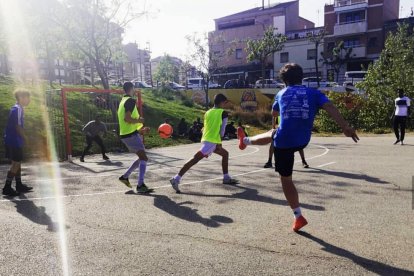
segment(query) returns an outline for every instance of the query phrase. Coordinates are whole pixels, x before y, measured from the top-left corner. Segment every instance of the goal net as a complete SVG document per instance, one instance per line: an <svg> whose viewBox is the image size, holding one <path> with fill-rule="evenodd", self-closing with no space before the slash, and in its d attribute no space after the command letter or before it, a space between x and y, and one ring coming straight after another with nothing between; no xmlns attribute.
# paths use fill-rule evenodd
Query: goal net
<svg viewBox="0 0 414 276"><path fill-rule="evenodd" d="M107 132L103 139L105 147L107 152L120 152L126 150L119 138L119 127L117 115L117 110L122 97L124 94L124 90L104 90L81 88L63 88L56 90L50 90L46 91L46 105L48 109L50 123L58 156L60 160L70 160L75 156L80 156L85 146L85 136L82 132L82 128L89 122L93 120L97 117L106 125ZM137 107L142 117L143 115L141 93L137 90ZM95 143L88 153L100 153L100 149Z"/></svg>

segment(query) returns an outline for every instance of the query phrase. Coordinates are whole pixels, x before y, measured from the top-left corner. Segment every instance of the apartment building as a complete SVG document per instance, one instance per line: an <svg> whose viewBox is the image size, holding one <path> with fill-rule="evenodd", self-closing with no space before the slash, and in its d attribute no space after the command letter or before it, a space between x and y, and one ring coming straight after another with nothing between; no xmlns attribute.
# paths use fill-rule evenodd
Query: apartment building
<svg viewBox="0 0 414 276"><path fill-rule="evenodd" d="M135 80L143 81L148 82L146 83L151 84L152 80L151 65L150 56L150 51L147 49L140 49L136 43L129 43L123 46L124 51L126 54L126 60L123 64L123 78L130 80L137 79Z"/></svg>
<svg viewBox="0 0 414 276"><path fill-rule="evenodd" d="M209 40L210 50L214 55L222 57L219 62L218 67L222 68L221 72L213 76L222 83L227 79L241 79L246 80L251 83L258 79L261 75L261 65L257 62L247 62L246 43L247 39L257 39L263 37L264 32L268 27L273 27L276 32L284 34L296 30L310 29L314 28L314 23L299 16L299 1L290 1L288 2L259 7L251 9L227 16L221 18L215 19L215 30L209 34ZM274 69L274 57L270 57L266 62L266 78L272 78L275 76Z"/></svg>
<svg viewBox="0 0 414 276"><path fill-rule="evenodd" d="M312 28L286 32L287 40L284 44L284 47L282 51L275 53L274 58L274 69L276 73L278 72L283 65L289 62L300 64L302 66L304 73L304 77L316 76L315 58L318 63L319 76L324 76L322 71L323 65L321 53L323 50L323 43L322 41L318 47L317 51L315 47L315 43L309 41L308 36L312 34L317 34L323 30L323 27L319 27L317 28Z"/></svg>
<svg viewBox="0 0 414 276"><path fill-rule="evenodd" d="M338 42L343 41L346 48L352 48L351 59L341 70L340 77L346 71L359 71L367 68L369 64L379 57L384 45L384 41L385 37L383 29L386 22L398 19L399 15L399 0L335 0L333 4L325 5L324 11L325 25L327 33L324 43L324 52L329 54ZM332 75L332 69L326 66L326 74Z"/></svg>

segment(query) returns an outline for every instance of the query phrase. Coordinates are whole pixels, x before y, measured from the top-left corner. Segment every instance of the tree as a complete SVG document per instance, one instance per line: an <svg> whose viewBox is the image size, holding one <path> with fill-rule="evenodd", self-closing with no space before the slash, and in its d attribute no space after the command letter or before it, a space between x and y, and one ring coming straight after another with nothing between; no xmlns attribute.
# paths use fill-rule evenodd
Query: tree
<svg viewBox="0 0 414 276"><path fill-rule="evenodd" d="M333 68L336 75L336 82L340 81L339 80L339 74L342 67L352 59L352 48L345 48L344 43L345 42L341 41L332 49L332 52L325 53L321 53L323 59L323 63L332 67Z"/></svg>
<svg viewBox="0 0 414 276"><path fill-rule="evenodd" d="M9 73L8 66L7 53L7 49L6 44L7 46L6 39L6 35L3 24L0 24L0 61L2 64L4 68L4 73L7 75ZM1 74L1 70L0 72Z"/></svg>
<svg viewBox="0 0 414 276"><path fill-rule="evenodd" d="M154 75L154 76L157 81L161 81L163 83L170 81L179 82L179 69L178 67L170 56L166 54L161 58L158 66Z"/></svg>
<svg viewBox="0 0 414 276"><path fill-rule="evenodd" d="M279 33L277 34L274 33L274 27L270 27L265 30L263 38L255 40L249 39L247 41L246 52L248 53L247 57L247 61L250 62L257 60L261 63L261 75L263 80L265 79L265 63L268 57L274 54L274 53L282 50L284 46L284 42L288 39L285 35ZM263 88L264 81L262 85Z"/></svg>
<svg viewBox="0 0 414 276"><path fill-rule="evenodd" d="M91 69L95 67L105 89L109 89L107 69L108 65L117 60L121 60L123 55L122 40L122 35L126 26L133 20L141 16L145 12L135 13L132 5L132 1L113 0L109 1L97 0L65 0L61 2L59 9L49 12L52 19L64 35L66 44L71 53L80 57L86 58L90 61ZM91 72L91 78L94 73Z"/></svg>
<svg viewBox="0 0 414 276"><path fill-rule="evenodd" d="M308 33L308 40L313 43L314 43L315 47L315 68L316 72L317 82L318 87L320 86L319 71L319 62L318 55L319 51L318 49L321 43L323 43L324 38L326 34L326 30L325 29L321 29L320 31L316 33L314 32Z"/></svg>
<svg viewBox="0 0 414 276"><path fill-rule="evenodd" d="M389 118L394 110L394 99L398 96L396 92L398 88L404 89L406 95L410 98L414 98L414 83L413 79L414 73L414 29L410 29L407 24L403 24L398 27L397 33L390 33L386 39L385 46L377 62L369 66L367 75L365 80L356 86L366 91L367 97L365 106L360 115L367 130L371 130L376 128L389 127L390 123Z"/></svg>
<svg viewBox="0 0 414 276"><path fill-rule="evenodd" d="M233 42L230 42L230 45L225 46L225 41L221 35L213 36L211 34L210 38L206 32L201 36L195 33L192 35L186 36L187 41L191 49L188 59L192 61L198 71L199 71L205 85L204 88L206 99L206 107L208 110L209 97L208 99L209 85L210 81L213 75L219 72L225 68L219 65L221 60L222 61L232 53L233 49ZM214 45L220 45L222 46L220 51L214 51L213 48Z"/></svg>

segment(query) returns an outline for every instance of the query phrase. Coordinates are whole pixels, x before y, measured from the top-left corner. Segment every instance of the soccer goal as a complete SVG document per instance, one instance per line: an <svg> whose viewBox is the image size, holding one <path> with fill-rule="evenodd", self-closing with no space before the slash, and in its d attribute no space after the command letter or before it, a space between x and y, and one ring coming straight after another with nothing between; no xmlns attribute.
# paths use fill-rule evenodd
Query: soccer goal
<svg viewBox="0 0 414 276"><path fill-rule="evenodd" d="M118 106L124 93L124 90L104 90L81 88L64 88L56 90L50 90L46 91L46 104L57 153L60 160L72 160L72 156L80 156L85 145L85 137L81 129L90 121L98 117L107 126L107 133L103 139L107 152L117 152L124 151L125 149L119 138L119 127L117 115ZM137 107L142 117L143 115L143 105L141 92L137 89ZM92 153L100 153L100 149L95 144L90 151Z"/></svg>

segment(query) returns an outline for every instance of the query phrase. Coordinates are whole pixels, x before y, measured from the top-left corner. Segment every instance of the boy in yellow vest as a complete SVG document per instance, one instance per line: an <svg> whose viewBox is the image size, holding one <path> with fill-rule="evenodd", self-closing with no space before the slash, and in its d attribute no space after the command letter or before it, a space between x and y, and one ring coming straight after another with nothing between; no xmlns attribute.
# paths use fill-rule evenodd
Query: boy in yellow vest
<svg viewBox="0 0 414 276"><path fill-rule="evenodd" d="M208 157L213 153L215 153L222 156L223 184L234 185L239 183L239 181L230 177L228 173L228 165L229 153L222 146L222 142L221 138L224 136L225 128L227 124L228 117L228 113L223 109L228 102L226 97L222 94L217 94L214 98L214 107L205 113L203 133L201 141L202 145L201 149L184 165L177 175L170 179L170 182L174 190L178 193L180 193L179 187L180 180L187 171L201 160Z"/></svg>
<svg viewBox="0 0 414 276"><path fill-rule="evenodd" d="M145 175L148 158L146 154L144 145L142 141L140 133L147 131L149 128L143 128L144 118L141 118L136 106L136 102L132 97L134 94L134 85L130 82L125 82L123 86L125 93L118 108L118 117L121 141L125 144L129 151L137 154L138 158L119 179L123 183L130 188L132 188L128 178L133 171L139 168L139 175L137 189L137 193L148 193L153 192L153 189L149 189L144 183L144 179Z"/></svg>

